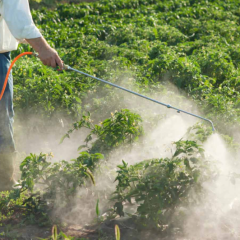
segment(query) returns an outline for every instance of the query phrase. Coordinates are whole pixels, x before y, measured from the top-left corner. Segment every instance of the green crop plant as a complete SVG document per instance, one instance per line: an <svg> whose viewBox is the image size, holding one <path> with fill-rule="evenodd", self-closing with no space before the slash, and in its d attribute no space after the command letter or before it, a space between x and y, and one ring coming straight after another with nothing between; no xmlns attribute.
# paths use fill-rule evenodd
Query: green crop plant
<svg viewBox="0 0 240 240"><path fill-rule="evenodd" d="M20 169L22 174L19 182L20 189L16 189L12 191L6 196L1 199L0 204L1 214L6 217L10 213L12 214L20 212L27 216L27 220L37 222L40 224L49 224L48 215L55 207L60 207L64 210L75 196L78 188L87 182L91 181L94 185L94 178L89 168L81 163L81 156L77 159L70 161L72 162L63 161L56 163L52 163L48 161L48 154L40 154L39 156L32 154L26 158L21 164ZM97 154L90 155L89 153L88 157L95 160L103 157L103 155Z"/></svg>
<svg viewBox="0 0 240 240"><path fill-rule="evenodd" d="M49 193L49 197L55 198L57 194L63 193L65 195L64 198L67 198L73 194L77 187L84 184L84 179L89 178L94 184L94 179L92 174L89 169L85 166L81 164L81 156L77 159L72 160L72 162L62 161L59 163L52 163L47 161L48 154L41 154L38 156L32 154L27 158L20 164L20 169L22 173L21 180L22 191L27 190L33 191L35 184L40 184L45 186ZM103 158L103 156L95 154L96 155L90 155L87 157L94 159Z"/></svg>
<svg viewBox="0 0 240 240"><path fill-rule="evenodd" d="M117 187L112 199L116 202L114 206L117 214L121 216L125 215L124 207L124 203L128 202L132 204L136 203L138 207L136 213L141 226L160 228L163 232L166 228L176 227L180 227L189 212L190 207L199 203L204 197L203 183L211 178L212 172L211 165L205 157L203 149L195 141L183 140L174 143L175 147L175 151L171 158L157 159L146 160L140 163L130 166L125 162L118 166L118 176L115 178L118 183Z"/></svg>
<svg viewBox="0 0 240 240"><path fill-rule="evenodd" d="M111 113L111 117L106 119L98 124L93 124L93 120L91 118L90 114L83 116L81 120L73 124L73 128L68 131L64 136L61 141L63 141L66 137L70 137L70 134L74 131L78 130L82 128L86 128L90 130L90 134L86 137L85 142L86 144L79 147L79 151L83 148L87 148L89 153L95 153L99 152L105 154L109 154L109 152L115 148L123 145L127 146L137 140L141 136L143 135L143 129L141 124L142 120L138 114L133 113L127 109L122 110ZM98 138L93 142L92 141L94 136ZM90 141L91 145L89 146Z"/></svg>

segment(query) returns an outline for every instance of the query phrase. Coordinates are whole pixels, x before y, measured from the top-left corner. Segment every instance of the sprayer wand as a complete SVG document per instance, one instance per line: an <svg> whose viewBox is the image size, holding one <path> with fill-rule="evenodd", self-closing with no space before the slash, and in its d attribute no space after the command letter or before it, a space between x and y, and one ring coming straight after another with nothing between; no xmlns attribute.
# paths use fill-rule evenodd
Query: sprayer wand
<svg viewBox="0 0 240 240"><path fill-rule="evenodd" d="M164 106L170 109L170 108L175 110L179 113L184 113L200 119L201 119L210 123L212 127L212 131L214 132L215 130L214 125L212 121L208 119L192 113L176 108L168 104L166 104L148 97L138 93L125 88L112 83L102 79L88 74L73 68L69 66L64 64L63 70L69 71L73 71L81 74L91 78L102 82L109 85L127 92L143 98L156 103ZM25 55L32 55L36 57L38 57L37 53L27 52L21 54L14 59L8 71L4 84L2 91L0 94L0 101L1 101L3 94L5 90L10 72L15 62L21 57Z"/></svg>
<svg viewBox="0 0 240 240"><path fill-rule="evenodd" d="M98 78L83 72L66 65L64 65L64 70L69 70L74 71L81 74L94 79L100 81L104 83L122 90L130 93L148 100L164 106L168 108L174 109L175 110L179 113L181 112L195 117L209 122L210 123L212 127L212 130L214 133L215 129L212 121L203 117L199 116L189 112L176 108L168 104L166 104L148 97L138 93L125 88L112 83L107 81L100 78Z"/></svg>

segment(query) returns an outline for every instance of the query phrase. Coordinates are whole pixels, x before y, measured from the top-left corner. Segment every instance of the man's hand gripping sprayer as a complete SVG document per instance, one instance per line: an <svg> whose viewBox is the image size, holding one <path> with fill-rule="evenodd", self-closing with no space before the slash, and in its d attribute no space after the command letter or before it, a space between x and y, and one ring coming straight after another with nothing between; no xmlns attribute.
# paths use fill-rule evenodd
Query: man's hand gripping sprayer
<svg viewBox="0 0 240 240"><path fill-rule="evenodd" d="M200 119L201 119L210 123L212 127L212 131L215 132L215 130L213 122L210 120L205 118L191 113L174 107L168 104L163 103L153 99L140 94L130 90L117 85L99 78L93 76L83 72L75 69L69 66L64 64L63 70L68 70L76 72L86 76L102 82L109 85L127 92L143 98L156 103L175 110L179 113L184 113ZM32 55L36 57L38 57L38 54L31 52L24 52L16 57L12 62L8 70L4 83L2 90L0 94L0 102L2 98L6 88L9 76L10 73L13 66L17 60L23 56L28 55Z"/></svg>

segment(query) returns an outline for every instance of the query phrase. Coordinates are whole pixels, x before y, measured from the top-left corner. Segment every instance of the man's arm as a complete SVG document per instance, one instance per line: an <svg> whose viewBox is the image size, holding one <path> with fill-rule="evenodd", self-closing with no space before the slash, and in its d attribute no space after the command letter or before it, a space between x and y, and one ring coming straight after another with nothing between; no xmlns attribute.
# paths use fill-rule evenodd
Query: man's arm
<svg viewBox="0 0 240 240"><path fill-rule="evenodd" d="M49 46L49 45L43 37L39 37L39 38L30 39L26 39L27 42L32 46L35 51L39 53L39 57L41 61L42 61L44 65L50 66L54 68L58 65L62 70L63 68L63 63L58 54L54 49Z"/></svg>
<svg viewBox="0 0 240 240"><path fill-rule="evenodd" d="M28 0L3 0L3 17L7 24L9 29L14 37L20 41L26 40L33 48L34 50L38 52L40 58L43 64L53 67L57 65L61 68L64 66L56 51L50 47L46 40L42 36L40 32L35 25L32 18L29 6Z"/></svg>

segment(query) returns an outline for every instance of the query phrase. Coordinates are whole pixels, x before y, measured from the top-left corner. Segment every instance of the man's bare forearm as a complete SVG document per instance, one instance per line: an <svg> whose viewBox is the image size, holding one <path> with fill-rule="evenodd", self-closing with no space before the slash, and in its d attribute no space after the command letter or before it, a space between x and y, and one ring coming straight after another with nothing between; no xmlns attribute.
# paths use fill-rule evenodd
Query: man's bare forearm
<svg viewBox="0 0 240 240"><path fill-rule="evenodd" d="M38 38L32 39L26 39L27 42L32 46L35 51L39 53L39 57L40 59L43 63L44 64L48 66L55 67L58 65L61 68L63 68L63 63L58 54L54 49L50 47L46 40L42 37Z"/></svg>
<svg viewBox="0 0 240 240"><path fill-rule="evenodd" d="M42 50L40 49L48 48L49 46L49 45L46 40L42 37L38 38L32 39L26 39L27 42L32 46L35 51L39 53Z"/></svg>

